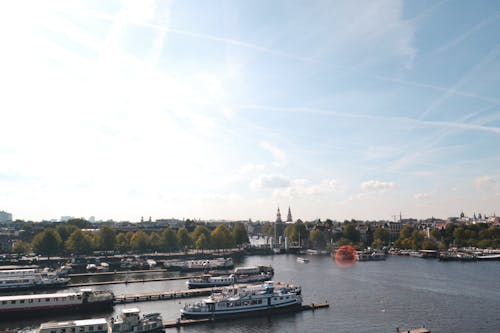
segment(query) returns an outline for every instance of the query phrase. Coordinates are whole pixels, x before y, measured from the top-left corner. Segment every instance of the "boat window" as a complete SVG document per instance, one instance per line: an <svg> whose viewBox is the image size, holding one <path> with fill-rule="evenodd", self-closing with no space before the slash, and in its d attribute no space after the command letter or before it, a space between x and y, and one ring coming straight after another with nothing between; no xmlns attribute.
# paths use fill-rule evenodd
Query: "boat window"
<svg viewBox="0 0 500 333"><path fill-rule="evenodd" d="M20 303L24 303L26 301L24 300L20 300Z"/></svg>
<svg viewBox="0 0 500 333"><path fill-rule="evenodd" d="M33 303L33 299L31 299L30 298L29 303Z"/></svg>
<svg viewBox="0 0 500 333"><path fill-rule="evenodd" d="M100 330L102 330L102 325L98 325L97 329Z"/></svg>
<svg viewBox="0 0 500 333"><path fill-rule="evenodd" d="M46 301L49 302L50 302L50 298L46 298Z"/></svg>
<svg viewBox="0 0 500 333"><path fill-rule="evenodd" d="M74 327L73 327L69 330L74 333L75 331L76 333L76 328Z"/></svg>
<svg viewBox="0 0 500 333"><path fill-rule="evenodd" d="M79 332L84 332L85 330L85 328L84 327L80 327L79 330Z"/></svg>
<svg viewBox="0 0 500 333"><path fill-rule="evenodd" d="M16 302L17 301L13 300L12 299L11 304L16 304Z"/></svg>
<svg viewBox="0 0 500 333"><path fill-rule="evenodd" d="M56 330L51 330L51 333L56 333Z"/></svg>
<svg viewBox="0 0 500 333"><path fill-rule="evenodd" d="M2 304L6 304L8 302L6 301L2 301Z"/></svg>
<svg viewBox="0 0 500 333"><path fill-rule="evenodd" d="M41 302L41 299L38 299L38 302Z"/></svg>
<svg viewBox="0 0 500 333"><path fill-rule="evenodd" d="M60 332L63 333L67 332L66 331L65 327L64 329L63 327Z"/></svg>
<svg viewBox="0 0 500 333"><path fill-rule="evenodd" d="M94 329L92 325L88 326L89 331L93 331Z"/></svg>

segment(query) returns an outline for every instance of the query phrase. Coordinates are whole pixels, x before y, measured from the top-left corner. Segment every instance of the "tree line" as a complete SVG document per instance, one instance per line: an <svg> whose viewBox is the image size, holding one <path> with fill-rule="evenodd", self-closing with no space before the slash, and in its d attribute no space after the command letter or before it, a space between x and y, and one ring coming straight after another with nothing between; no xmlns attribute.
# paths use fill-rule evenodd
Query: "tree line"
<svg viewBox="0 0 500 333"><path fill-rule="evenodd" d="M104 226L94 233L84 230L73 224L64 224L57 227L48 227L36 234L30 242L20 241L15 243L13 247L13 253L28 253L33 252L40 255L53 256L65 254L89 254L95 251L117 251L124 253L131 251L139 253L152 251L167 252L185 251L189 249L205 250L210 249L225 249L239 247L249 242L248 235L245 226L241 223L236 223L232 226L221 224L212 230L204 225L197 225L191 233L185 226L177 229L166 227L160 232L147 233L143 231L118 232L110 226Z"/></svg>

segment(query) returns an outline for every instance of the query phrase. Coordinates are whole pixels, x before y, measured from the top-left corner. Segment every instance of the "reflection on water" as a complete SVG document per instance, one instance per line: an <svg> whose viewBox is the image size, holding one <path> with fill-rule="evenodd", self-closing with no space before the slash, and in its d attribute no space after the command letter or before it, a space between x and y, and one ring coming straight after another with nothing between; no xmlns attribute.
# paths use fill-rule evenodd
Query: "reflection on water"
<svg viewBox="0 0 500 333"><path fill-rule="evenodd" d="M255 256L244 258L236 265L272 265L275 269L275 280L293 282L303 286L304 303L329 301L331 308L323 309L294 314L236 320L182 328L183 332L206 332L225 331L238 333L253 332L392 332L397 327L404 328L426 326L431 328L433 333L442 332L495 332L500 326L500 317L497 312L500 296L500 262L465 263L453 262L442 262L409 257L390 257L385 262L363 262L347 268L338 267L330 257L309 256L310 264L297 263L295 255L279 255L275 256ZM95 286L95 290L110 290L117 294L129 294L168 290L186 289L185 280ZM175 320L179 315L179 309L187 302L195 302L196 298L120 305L115 306L113 313L105 314L115 316L125 307L140 307L143 313L160 312L165 320ZM67 319L67 316L2 323L0 327L24 326L54 319ZM130 274L128 279L137 279L162 276L172 276L172 273ZM113 279L123 279L124 275L79 278L79 282ZM76 319L82 316L71 316Z"/></svg>

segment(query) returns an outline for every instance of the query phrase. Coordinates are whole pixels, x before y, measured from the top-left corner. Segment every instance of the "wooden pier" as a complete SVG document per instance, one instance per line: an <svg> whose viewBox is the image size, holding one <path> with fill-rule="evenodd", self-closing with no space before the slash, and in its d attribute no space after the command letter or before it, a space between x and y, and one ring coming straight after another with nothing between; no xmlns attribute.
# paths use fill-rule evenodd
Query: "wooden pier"
<svg viewBox="0 0 500 333"><path fill-rule="evenodd" d="M142 283L160 281L185 280L198 277L196 276L179 276L177 277L163 277L143 279L134 279L103 281L95 282L73 283L64 286L65 288L84 287L92 286L97 285L104 285L121 284L138 283Z"/></svg>
<svg viewBox="0 0 500 333"><path fill-rule="evenodd" d="M210 318L196 319L184 319L186 320L179 319L176 321L172 321L164 322L163 325L164 328L176 328L193 325L200 324L213 323L227 320L236 319L242 317L235 317L231 318L226 318L214 319ZM311 303L313 304L303 305L298 311L298 312L318 309L330 307L328 303ZM413 333L427 333L425 332L410 332ZM291 310L292 313L295 310ZM400 333L405 333L404 331Z"/></svg>
<svg viewBox="0 0 500 333"><path fill-rule="evenodd" d="M222 288L202 288L198 289L181 290L173 291L167 291L151 293L129 294L115 295L114 302L115 304L119 304L141 302L153 301L168 300L184 298L204 296L209 296L213 291L217 292L222 290Z"/></svg>

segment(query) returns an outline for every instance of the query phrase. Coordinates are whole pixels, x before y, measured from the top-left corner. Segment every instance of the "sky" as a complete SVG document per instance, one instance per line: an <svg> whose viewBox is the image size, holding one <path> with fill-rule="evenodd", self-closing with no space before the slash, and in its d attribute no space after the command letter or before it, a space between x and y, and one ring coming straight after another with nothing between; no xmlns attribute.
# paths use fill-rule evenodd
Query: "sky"
<svg viewBox="0 0 500 333"><path fill-rule="evenodd" d="M482 214L490 215L500 212L500 1L440 1L265 1L20 1L0 2L0 94L0 209L12 213L15 219L40 220L70 216L133 221L166 218L275 220L277 206L285 213L290 205L294 219L346 219L393 220L395 215L419 218Z"/></svg>

